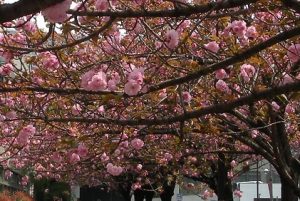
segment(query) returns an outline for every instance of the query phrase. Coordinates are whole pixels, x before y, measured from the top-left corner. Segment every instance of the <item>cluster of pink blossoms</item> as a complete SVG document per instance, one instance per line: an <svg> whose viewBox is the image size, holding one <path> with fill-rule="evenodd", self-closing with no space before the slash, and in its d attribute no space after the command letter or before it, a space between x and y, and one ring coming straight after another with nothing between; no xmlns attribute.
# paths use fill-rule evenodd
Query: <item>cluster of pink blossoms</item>
<svg viewBox="0 0 300 201"><path fill-rule="evenodd" d="M256 28L253 26L251 26L247 27L246 22L242 20L235 20L226 27L223 32L223 35L226 36L230 35L231 32L236 35L237 35L241 42L245 42L249 39L255 39L258 35Z"/></svg>
<svg viewBox="0 0 300 201"><path fill-rule="evenodd" d="M243 64L241 67L240 75L243 79L245 82L249 82L250 81L250 77L251 79L255 74L256 70L255 69L252 65L248 64Z"/></svg>
<svg viewBox="0 0 300 201"><path fill-rule="evenodd" d="M108 163L106 166L107 172L113 176L120 176L118 175L122 174L123 170L123 168L119 166L116 166L111 163Z"/></svg>
<svg viewBox="0 0 300 201"><path fill-rule="evenodd" d="M168 31L167 31L165 36L166 44L168 48L173 49L178 45L179 41L179 35L177 31L173 29L172 29Z"/></svg>
<svg viewBox="0 0 300 201"><path fill-rule="evenodd" d="M24 146L28 143L29 139L29 137L35 134L36 130L36 128L32 125L28 125L24 127L20 130L18 137L17 135L16 139L16 143L20 146Z"/></svg>
<svg viewBox="0 0 300 201"><path fill-rule="evenodd" d="M116 90L117 84L121 83L120 82L120 77L118 73L116 72L111 73L111 80L110 78L107 82L107 76L105 72L101 69L99 70L93 69L89 71L82 75L81 80L81 87L87 90L94 91L99 91L108 90L112 91Z"/></svg>
<svg viewBox="0 0 300 201"><path fill-rule="evenodd" d="M296 63L300 58L300 44L294 44L290 46L289 46L287 54L288 57L292 63Z"/></svg>
<svg viewBox="0 0 300 201"><path fill-rule="evenodd" d="M41 58L42 66L47 69L52 71L57 69L59 66L60 65L58 60L56 56L57 55L55 55L50 52L44 52L39 55Z"/></svg>
<svg viewBox="0 0 300 201"><path fill-rule="evenodd" d="M214 53L217 53L218 52L220 48L218 43L215 42L217 41L212 41L204 45L205 48L210 51Z"/></svg>
<svg viewBox="0 0 300 201"><path fill-rule="evenodd" d="M5 76L10 75L13 70L13 67L11 63L7 63L1 66L0 67L0 75Z"/></svg>
<svg viewBox="0 0 300 201"><path fill-rule="evenodd" d="M136 138L131 141L131 145L134 149L139 150L144 146L144 142L140 139Z"/></svg>
<svg viewBox="0 0 300 201"><path fill-rule="evenodd" d="M128 75L127 82L124 87L124 91L127 95L132 96L133 96L137 95L142 88L143 81L144 77L144 70L141 68L134 68Z"/></svg>
<svg viewBox="0 0 300 201"><path fill-rule="evenodd" d="M47 8L42 11L42 15L47 18L48 21L53 23L57 22L61 22L65 21L68 17L66 11L70 8L72 1L73 0L64 0L63 2L59 3Z"/></svg>

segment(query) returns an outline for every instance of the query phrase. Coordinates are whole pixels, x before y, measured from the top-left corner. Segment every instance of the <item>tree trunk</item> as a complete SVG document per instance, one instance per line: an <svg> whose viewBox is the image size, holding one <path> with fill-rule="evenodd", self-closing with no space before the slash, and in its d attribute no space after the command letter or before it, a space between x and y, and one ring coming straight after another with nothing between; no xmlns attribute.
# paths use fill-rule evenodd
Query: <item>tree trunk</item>
<svg viewBox="0 0 300 201"><path fill-rule="evenodd" d="M137 201L143 201L144 199L144 192L140 189L136 189L134 192L134 200Z"/></svg>
<svg viewBox="0 0 300 201"><path fill-rule="evenodd" d="M218 162L217 179L217 185L216 183L217 189L216 193L218 197L218 201L233 201L233 196L231 180L228 177L227 173L229 169L228 168L225 163L225 159L226 161L224 154L219 154Z"/></svg>
<svg viewBox="0 0 300 201"><path fill-rule="evenodd" d="M175 181L172 181L170 185L166 184L165 183L163 187L163 191L160 195L161 201L171 201L174 194L174 191L176 183Z"/></svg>
<svg viewBox="0 0 300 201"><path fill-rule="evenodd" d="M129 185L119 185L119 191L123 197L124 199L124 201L131 201L131 193L130 195L131 191L131 185L127 184Z"/></svg>
<svg viewBox="0 0 300 201"><path fill-rule="evenodd" d="M295 192L293 188L288 182L284 181L284 179L281 179L281 201L298 201L298 197ZM298 177L296 177L295 180L296 182L298 179Z"/></svg>

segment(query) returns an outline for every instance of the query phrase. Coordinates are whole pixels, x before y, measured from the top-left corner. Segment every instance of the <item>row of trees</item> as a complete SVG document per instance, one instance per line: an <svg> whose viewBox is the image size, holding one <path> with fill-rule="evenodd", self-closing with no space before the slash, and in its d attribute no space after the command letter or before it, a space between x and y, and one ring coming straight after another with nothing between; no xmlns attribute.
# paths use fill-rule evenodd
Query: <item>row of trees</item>
<svg viewBox="0 0 300 201"><path fill-rule="evenodd" d="M75 1L48 0L42 1L20 0L12 4L0 3L0 54L5 61L0 68L2 79L0 86L0 109L1 145L4 149L0 159L5 167L32 167L36 178L48 177L80 184L98 185L105 182L119 189L127 198L131 189L135 189L136 200L146 196L150 200L154 190L160 193L163 200L169 201L176 181L182 175L206 183L218 196L219 200L233 200L231 183L232 175L254 157L263 157L271 163L279 174L282 184L282 201L295 201L300 197L299 176L300 164L299 151L299 102L300 76L299 72L300 56L299 21L300 3L296 0L223 0L219 1L179 0L93 0Z"/></svg>

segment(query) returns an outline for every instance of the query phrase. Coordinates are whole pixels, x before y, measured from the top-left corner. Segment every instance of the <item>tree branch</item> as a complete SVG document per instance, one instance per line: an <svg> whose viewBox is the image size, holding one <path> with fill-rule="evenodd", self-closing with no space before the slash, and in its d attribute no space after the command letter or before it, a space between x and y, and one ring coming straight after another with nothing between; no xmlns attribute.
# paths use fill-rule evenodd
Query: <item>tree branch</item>
<svg viewBox="0 0 300 201"><path fill-rule="evenodd" d="M50 6L54 5L63 1L64 0L20 0L16 2L11 4L1 4L0 7L0 24L22 17L27 15L34 14Z"/></svg>

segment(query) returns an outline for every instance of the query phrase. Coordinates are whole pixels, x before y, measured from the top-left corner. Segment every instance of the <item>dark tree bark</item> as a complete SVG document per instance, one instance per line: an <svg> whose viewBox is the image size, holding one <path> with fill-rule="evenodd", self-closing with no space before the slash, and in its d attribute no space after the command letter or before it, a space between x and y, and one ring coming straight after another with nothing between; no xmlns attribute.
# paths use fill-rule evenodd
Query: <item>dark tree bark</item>
<svg viewBox="0 0 300 201"><path fill-rule="evenodd" d="M176 186L176 181L174 180L175 181L168 182L166 181L163 186L163 191L160 195L161 201L171 201L174 194L175 184Z"/></svg>
<svg viewBox="0 0 300 201"><path fill-rule="evenodd" d="M228 177L227 173L229 170L228 165L226 165L226 160L224 154L219 154L218 161L218 167L216 175L217 176L216 180L217 180L216 186L217 188L215 191L218 197L218 201L233 201L233 196L231 180Z"/></svg>
<svg viewBox="0 0 300 201"><path fill-rule="evenodd" d="M131 185L129 184L125 184L123 185L119 185L119 191L123 197L124 199L124 201L131 201Z"/></svg>
<svg viewBox="0 0 300 201"><path fill-rule="evenodd" d="M34 14L50 6L54 5L63 1L64 0L20 0L12 4L1 4L0 7L0 23L2 23L10 21L27 15Z"/></svg>
<svg viewBox="0 0 300 201"><path fill-rule="evenodd" d="M281 179L281 201L298 201L298 197L295 192L294 188L287 182L286 183L285 179ZM296 177L295 180L296 183L299 178L300 177L298 177Z"/></svg>

